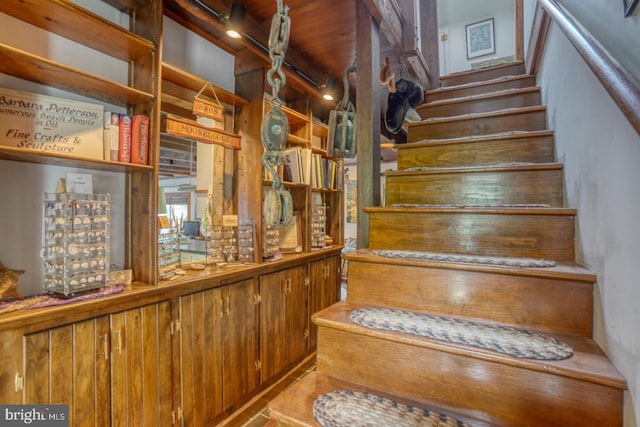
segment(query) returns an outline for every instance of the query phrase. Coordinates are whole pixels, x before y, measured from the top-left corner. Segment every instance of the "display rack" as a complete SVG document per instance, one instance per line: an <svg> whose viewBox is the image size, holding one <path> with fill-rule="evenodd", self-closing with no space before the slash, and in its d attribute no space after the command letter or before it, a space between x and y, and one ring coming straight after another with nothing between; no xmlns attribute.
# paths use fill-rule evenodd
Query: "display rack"
<svg viewBox="0 0 640 427"><path fill-rule="evenodd" d="M326 205L317 205L313 207L311 218L311 245L312 249L324 248L326 245L325 241L326 231Z"/></svg>
<svg viewBox="0 0 640 427"><path fill-rule="evenodd" d="M254 262L254 229L253 225L241 225L237 226L209 226L206 230L206 264L235 263L245 263Z"/></svg>
<svg viewBox="0 0 640 427"><path fill-rule="evenodd" d="M45 193L43 216L44 220L43 247L42 255L44 266L44 290L66 296L102 287L108 284L109 276L110 252L110 203L109 194Z"/></svg>
<svg viewBox="0 0 640 427"><path fill-rule="evenodd" d="M181 261L180 248L180 236L178 228L165 228L158 231L158 272L160 280L166 280L172 277L175 273L176 268L178 267Z"/></svg>

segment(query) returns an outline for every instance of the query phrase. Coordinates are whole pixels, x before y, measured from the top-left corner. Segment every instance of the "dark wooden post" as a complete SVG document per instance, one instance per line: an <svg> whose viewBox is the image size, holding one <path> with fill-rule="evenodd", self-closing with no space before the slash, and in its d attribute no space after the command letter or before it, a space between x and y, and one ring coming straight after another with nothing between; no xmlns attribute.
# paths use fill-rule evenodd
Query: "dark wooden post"
<svg viewBox="0 0 640 427"><path fill-rule="evenodd" d="M380 199L380 91L381 86L379 82L380 52L379 28L365 4L360 0L356 0L356 15L357 99L356 104L357 120L356 125L357 147L357 244L358 248L367 248L369 241L369 219L362 209L367 206L380 206Z"/></svg>
<svg viewBox="0 0 640 427"><path fill-rule="evenodd" d="M422 53L430 73L429 77L430 81L430 87L426 87L425 90L434 89L440 87L439 52L439 41L437 11L437 0L420 0L420 31L421 47Z"/></svg>

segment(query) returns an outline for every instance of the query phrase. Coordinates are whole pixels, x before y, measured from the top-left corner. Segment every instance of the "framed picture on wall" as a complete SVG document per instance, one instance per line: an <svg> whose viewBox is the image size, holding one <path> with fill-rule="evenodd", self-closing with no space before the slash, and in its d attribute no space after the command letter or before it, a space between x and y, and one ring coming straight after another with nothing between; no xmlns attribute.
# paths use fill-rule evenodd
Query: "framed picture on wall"
<svg viewBox="0 0 640 427"><path fill-rule="evenodd" d="M639 1L640 0L623 0L624 16L628 17L632 14L634 9L637 5Z"/></svg>
<svg viewBox="0 0 640 427"><path fill-rule="evenodd" d="M467 58L468 59L495 53L494 17L486 20L471 24L465 26L466 30L466 36Z"/></svg>

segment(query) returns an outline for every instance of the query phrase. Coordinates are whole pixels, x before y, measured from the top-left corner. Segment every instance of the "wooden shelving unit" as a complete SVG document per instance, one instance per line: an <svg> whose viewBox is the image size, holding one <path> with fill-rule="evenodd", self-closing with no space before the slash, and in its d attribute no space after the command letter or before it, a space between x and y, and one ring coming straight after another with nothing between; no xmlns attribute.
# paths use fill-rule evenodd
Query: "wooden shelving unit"
<svg viewBox="0 0 640 427"><path fill-rule="evenodd" d="M158 50L162 15L161 5L157 2L119 0L116 5L119 11L128 11L131 29L142 29L138 32L121 27L67 0L55 0L45 5L41 2L33 0L8 0L0 3L0 11L34 26L113 57L117 61L129 62L129 85L125 85L30 52L0 43L0 72L17 78L60 89L98 101L122 107L130 114L144 114L150 117L150 165L143 166L54 154L43 154L4 147L0 148L0 158L8 160L120 172L127 174L130 185L127 191L127 234L124 238L126 267L133 269L136 280L152 284L156 282L155 266L158 256L150 249L155 248L157 199L156 192L157 139L159 134L158 59Z"/></svg>
<svg viewBox="0 0 640 427"><path fill-rule="evenodd" d="M325 205L327 214L326 231L327 235L331 237L334 245L341 245L343 241L342 209L342 189L334 188L330 189L312 185L312 183L298 183L283 181L284 186L291 192L294 204L294 212L299 212L302 239L301 246L304 252L310 252L312 248L310 235L312 231L311 211L315 200L321 198L321 205ZM340 166L336 172L342 175L343 166L339 159L335 159L327 156L326 140L328 133L328 126L311 117L310 113L306 114L283 105L281 108L288 118L290 130L287 141L287 148L298 147L304 150L309 150L312 156L321 156L323 159L340 162ZM264 99L264 115L272 108L269 99ZM272 181L265 179L263 183L265 191L271 188Z"/></svg>

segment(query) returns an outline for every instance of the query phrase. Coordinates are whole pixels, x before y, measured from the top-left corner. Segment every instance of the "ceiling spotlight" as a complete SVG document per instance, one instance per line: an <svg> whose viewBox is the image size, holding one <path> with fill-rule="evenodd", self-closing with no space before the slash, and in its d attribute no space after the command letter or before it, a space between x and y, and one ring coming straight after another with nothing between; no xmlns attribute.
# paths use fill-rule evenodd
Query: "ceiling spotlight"
<svg viewBox="0 0 640 427"><path fill-rule="evenodd" d="M240 39L245 16L246 10L244 6L240 4L236 3L232 3L229 14L226 24L226 34L233 38Z"/></svg>
<svg viewBox="0 0 640 427"><path fill-rule="evenodd" d="M323 99L330 101L334 100L335 96L336 83L334 79L332 77L328 77L326 83L325 83L322 95Z"/></svg>

